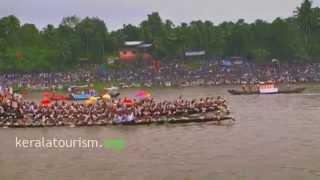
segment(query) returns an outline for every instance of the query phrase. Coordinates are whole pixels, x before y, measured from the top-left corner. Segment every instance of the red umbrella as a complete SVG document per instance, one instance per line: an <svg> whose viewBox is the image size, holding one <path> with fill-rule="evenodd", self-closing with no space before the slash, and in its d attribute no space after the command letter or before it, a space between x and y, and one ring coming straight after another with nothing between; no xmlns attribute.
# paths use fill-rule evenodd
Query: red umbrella
<svg viewBox="0 0 320 180"><path fill-rule="evenodd" d="M139 91L134 95L140 99L144 99L149 97L152 95L148 92L143 90L141 90Z"/></svg>
<svg viewBox="0 0 320 180"><path fill-rule="evenodd" d="M49 98L45 97L41 100L41 105L47 107L49 106L51 102Z"/></svg>
<svg viewBox="0 0 320 180"><path fill-rule="evenodd" d="M122 102L124 105L128 106L132 106L134 104L133 100L125 98Z"/></svg>

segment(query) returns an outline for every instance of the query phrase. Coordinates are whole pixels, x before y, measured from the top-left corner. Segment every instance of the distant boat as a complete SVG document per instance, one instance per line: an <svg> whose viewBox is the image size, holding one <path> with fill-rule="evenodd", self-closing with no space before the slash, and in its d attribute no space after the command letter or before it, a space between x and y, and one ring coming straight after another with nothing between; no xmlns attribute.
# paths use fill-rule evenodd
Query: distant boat
<svg viewBox="0 0 320 180"><path fill-rule="evenodd" d="M229 93L233 95L246 95L263 94L290 94L301 93L307 88L293 88L295 89L285 90L280 90L276 92L272 93L262 93L258 91L251 91L235 90L228 90Z"/></svg>
<svg viewBox="0 0 320 180"><path fill-rule="evenodd" d="M69 95L71 100L81 101L82 100L86 100L93 96L97 96L97 93L91 88L87 85L83 85L85 86L73 86L69 87L70 94Z"/></svg>
<svg viewBox="0 0 320 180"><path fill-rule="evenodd" d="M77 94L71 93L70 96L71 99L74 100L78 101L85 100L89 99L90 97L98 95L95 93L89 93Z"/></svg>
<svg viewBox="0 0 320 180"><path fill-rule="evenodd" d="M109 95L113 98L115 98L119 96L120 96L119 88L114 86L113 86L109 88L104 88Z"/></svg>
<svg viewBox="0 0 320 180"><path fill-rule="evenodd" d="M240 90L228 90L229 93L233 95L245 95L262 94L286 94L301 93L306 89L304 88L295 88L283 90L281 90L274 85L276 84L272 83L268 82L269 83L260 83L258 86L258 90L245 90L247 89Z"/></svg>
<svg viewBox="0 0 320 180"><path fill-rule="evenodd" d="M106 90L111 91L118 91L120 89L117 87L113 86L109 88L105 88Z"/></svg>
<svg viewBox="0 0 320 180"><path fill-rule="evenodd" d="M53 101L60 101L67 100L70 99L66 96L62 94L60 94L53 92L45 92L44 91L43 96L48 98Z"/></svg>

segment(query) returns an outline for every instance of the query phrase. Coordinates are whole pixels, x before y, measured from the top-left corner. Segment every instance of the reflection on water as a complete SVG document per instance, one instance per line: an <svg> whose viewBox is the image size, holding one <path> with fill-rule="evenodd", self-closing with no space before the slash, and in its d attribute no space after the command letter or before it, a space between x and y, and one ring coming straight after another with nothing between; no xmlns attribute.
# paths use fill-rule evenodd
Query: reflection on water
<svg viewBox="0 0 320 180"><path fill-rule="evenodd" d="M114 179L210 179L228 180L259 179L265 180L274 179L288 180L297 179L307 179L316 180L320 179L320 158L319 154L320 144L320 95L319 86L313 86L303 94L292 95L242 96L231 96L226 93L227 87L205 88L161 89L150 90L154 97L158 99L173 99L180 95L190 98L204 96L214 96L221 95L225 96L231 106L233 115L237 121L234 126L217 126L210 124L201 124L125 127L55 128L31 129L0 129L1 146L0 155L0 179L31 179L36 180L77 179L82 180L93 179L97 180ZM116 152L100 149L61 149L57 150L39 149L15 149L15 136L22 138L53 137L64 139L80 137L91 139L122 138L126 143L125 149L121 152ZM131 90L125 90L121 93L125 96L133 94Z"/></svg>

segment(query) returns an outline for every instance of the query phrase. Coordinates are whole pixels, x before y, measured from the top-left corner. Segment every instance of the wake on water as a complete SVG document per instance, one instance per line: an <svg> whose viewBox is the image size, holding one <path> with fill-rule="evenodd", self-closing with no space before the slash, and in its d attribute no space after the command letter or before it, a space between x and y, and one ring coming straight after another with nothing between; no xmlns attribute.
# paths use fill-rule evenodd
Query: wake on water
<svg viewBox="0 0 320 180"><path fill-rule="evenodd" d="M302 93L304 94L300 94L298 95L309 96L320 96L320 93Z"/></svg>

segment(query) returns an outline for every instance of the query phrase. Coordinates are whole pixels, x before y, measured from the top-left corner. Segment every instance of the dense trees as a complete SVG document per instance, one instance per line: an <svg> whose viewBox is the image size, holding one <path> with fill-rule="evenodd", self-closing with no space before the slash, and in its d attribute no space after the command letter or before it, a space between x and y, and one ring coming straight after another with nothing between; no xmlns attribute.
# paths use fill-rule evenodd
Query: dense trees
<svg viewBox="0 0 320 180"><path fill-rule="evenodd" d="M233 56L243 56L257 62L268 62L274 58L291 62L319 61L320 55L320 8L312 6L312 1L306 0L294 12L294 16L284 19L278 18L269 23L259 19L249 25L242 18L236 22L226 22L216 25L209 21L193 21L189 23L174 24L169 20L163 20L157 12L151 14L137 26L129 24L124 26L120 29L109 33L104 21L96 17L88 17L81 19L75 16L65 17L57 28L50 24L39 31L34 24L21 24L18 18L14 16L8 16L0 19L0 71L31 71L54 70L71 67L81 60L87 60L93 63L102 63L110 56L115 56L124 41L142 40L154 44L152 51L155 57L163 60L182 57L185 50L205 50L207 54L206 58Z"/></svg>

